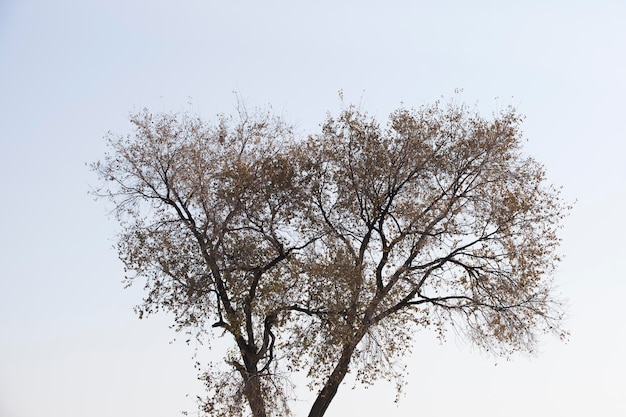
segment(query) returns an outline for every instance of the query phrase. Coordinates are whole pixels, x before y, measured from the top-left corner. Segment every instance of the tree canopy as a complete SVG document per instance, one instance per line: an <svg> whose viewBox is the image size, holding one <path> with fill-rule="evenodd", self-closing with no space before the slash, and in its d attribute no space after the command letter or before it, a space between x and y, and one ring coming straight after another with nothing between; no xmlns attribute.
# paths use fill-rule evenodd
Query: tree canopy
<svg viewBox="0 0 626 417"><path fill-rule="evenodd" d="M107 135L109 150L103 160L92 165L104 183L97 193L112 200L121 228L118 244L119 255L127 270L126 284L143 283L147 295L136 311L141 316L162 310L172 313L178 330L191 332L198 338L230 337L234 349L200 374L208 389L200 409L212 415L280 416L289 414L290 389L284 378L291 372L304 371L317 395L308 416L322 417L349 372L366 385L380 378L400 377L396 366L411 349L411 337L423 328L432 328L441 334L451 325L482 349L505 355L518 351L532 351L541 333L565 334L561 327L563 310L553 293L552 280L557 262L558 229L568 210L557 189L547 184L543 166L522 153L521 117L511 107L487 119L464 105L435 103L415 109L398 108L384 126L359 108L348 105L337 115L328 115L320 131L301 139L287 122L267 111L218 117L212 124L186 114L154 114L146 110L130 116L135 129L130 135Z"/></svg>

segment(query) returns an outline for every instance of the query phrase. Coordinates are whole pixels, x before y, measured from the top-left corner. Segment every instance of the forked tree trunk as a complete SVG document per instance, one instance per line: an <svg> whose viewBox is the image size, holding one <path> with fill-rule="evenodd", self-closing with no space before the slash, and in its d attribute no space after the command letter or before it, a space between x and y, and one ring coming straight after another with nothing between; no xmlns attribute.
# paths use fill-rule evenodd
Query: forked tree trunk
<svg viewBox="0 0 626 417"><path fill-rule="evenodd" d="M357 344L350 343L349 345L345 345L340 358L332 373L322 389L319 393L309 413L308 417L322 417L336 394L339 386L345 377L348 371L351 358Z"/></svg>

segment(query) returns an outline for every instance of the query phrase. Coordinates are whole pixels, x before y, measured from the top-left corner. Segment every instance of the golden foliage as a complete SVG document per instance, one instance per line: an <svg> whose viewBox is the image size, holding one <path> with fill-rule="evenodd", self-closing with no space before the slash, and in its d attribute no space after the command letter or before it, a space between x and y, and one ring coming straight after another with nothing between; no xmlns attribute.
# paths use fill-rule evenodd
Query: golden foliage
<svg viewBox="0 0 626 417"><path fill-rule="evenodd" d="M401 377L400 359L411 349L411 336L421 328L433 327L441 337L451 323L480 347L501 354L532 350L542 331L566 335L560 328L562 309L553 296L551 280L557 261L558 229L568 210L557 190L545 184L544 167L521 153L520 116L510 108L488 120L460 105L435 104L414 110L400 108L391 114L386 127L351 105L325 121L320 133L298 140L289 126L269 113L241 114L239 120L221 116L213 126L186 115L140 113L131 117L136 131L127 137L108 135L110 153L92 167L106 184L99 193L111 199L122 228L118 249L128 274L128 285L143 278L147 296L137 309L140 315L163 309L174 314L178 330L194 332L197 337L230 334L236 348L226 359L229 371L204 373L210 395L203 408L213 415L238 415L247 412L240 399L245 399L253 416L287 415L290 390L282 375L306 369L312 385L320 390L309 416L322 416L350 369L363 382Z"/></svg>

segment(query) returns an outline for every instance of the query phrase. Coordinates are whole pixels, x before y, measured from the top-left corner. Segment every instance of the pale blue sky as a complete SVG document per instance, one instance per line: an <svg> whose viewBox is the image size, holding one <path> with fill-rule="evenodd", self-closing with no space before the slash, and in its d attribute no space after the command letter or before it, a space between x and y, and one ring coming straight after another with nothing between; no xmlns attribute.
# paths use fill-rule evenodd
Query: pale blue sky
<svg viewBox="0 0 626 417"><path fill-rule="evenodd" d="M112 248L116 225L86 192L96 180L84 164L102 157L105 131L128 132L127 112L145 107L155 111L192 109L206 119L236 109L236 90L249 107L268 104L304 130L314 130L327 112L339 108L338 91L382 119L401 103L415 107L462 89L461 99L487 113L512 104L527 116L524 126L528 152L546 165L551 181L562 186L568 201L578 200L562 234L564 259L556 279L560 292L569 299L571 341L565 345L548 337L535 358L518 357L508 362L485 356L452 335L443 347L427 332L417 337L413 356L407 360L409 382L399 406L394 405L391 387L383 383L367 390L343 386L327 416L358 415L504 417L594 415L626 415L626 312L622 302L626 292L624 207L626 203L626 1L574 1L264 1L0 0L0 393L0 417L94 417L175 416L181 410L195 411L188 394L202 393L193 368L192 349L173 340L166 317L139 321L130 310L141 297L140 289L122 290L122 268ZM311 398L304 393L296 409L305 416Z"/></svg>

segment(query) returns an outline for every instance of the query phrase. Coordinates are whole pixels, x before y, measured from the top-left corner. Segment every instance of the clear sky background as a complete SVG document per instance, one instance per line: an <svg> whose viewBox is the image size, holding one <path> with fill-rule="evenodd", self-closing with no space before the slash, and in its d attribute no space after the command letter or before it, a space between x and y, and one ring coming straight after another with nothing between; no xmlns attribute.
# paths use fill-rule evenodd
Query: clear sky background
<svg viewBox="0 0 626 417"><path fill-rule="evenodd" d="M315 130L327 111L339 109L338 91L382 119L398 105L417 106L454 95L455 88L463 88L461 99L487 113L513 104L525 116L526 151L546 165L551 182L562 186L567 201L578 201L562 232L564 260L556 278L559 292L569 300L569 344L546 338L537 355L507 361L483 355L453 335L443 347L427 332L417 337L413 356L407 359L409 382L398 406L393 404L393 386L383 383L367 390L344 384L326 416L352 415L521 417L525 416L626 415L626 271L626 220L626 4L623 0L555 1L267 1L0 0L0 417L94 417L177 416L180 410L196 411L192 398L203 389L195 380L191 348L174 339L167 316L139 321L131 311L142 295L140 288L122 290L122 268L113 248L116 227L103 202L96 202L86 193L97 180L84 164L99 159L104 151L103 135L108 131L129 132L128 112L146 107L154 111L192 110L206 119L236 110L236 90L249 107L269 105L304 131ZM295 410L305 416L312 396L303 391Z"/></svg>

